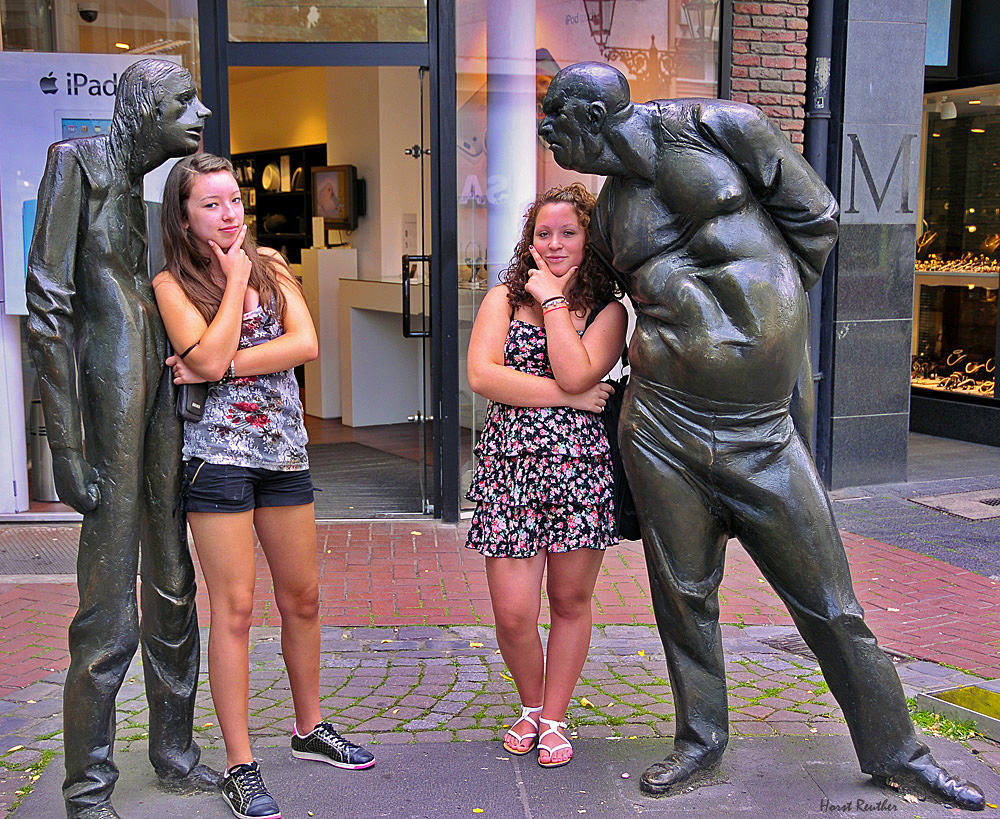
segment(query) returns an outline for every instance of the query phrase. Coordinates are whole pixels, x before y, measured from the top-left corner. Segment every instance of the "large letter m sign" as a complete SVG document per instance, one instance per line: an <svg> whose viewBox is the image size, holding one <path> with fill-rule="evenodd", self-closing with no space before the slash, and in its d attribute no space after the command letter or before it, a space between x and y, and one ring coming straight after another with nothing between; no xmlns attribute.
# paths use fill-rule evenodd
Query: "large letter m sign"
<svg viewBox="0 0 1000 819"><path fill-rule="evenodd" d="M902 163L900 208L895 213L912 213L909 203L911 153L911 144L917 134L904 134L884 184L880 191L874 178L858 137L857 133L847 133L852 149L850 184L850 205L845 213L858 213L855 203L855 193L857 170L859 166L871 197L875 204L876 212L880 211L897 169Z"/></svg>

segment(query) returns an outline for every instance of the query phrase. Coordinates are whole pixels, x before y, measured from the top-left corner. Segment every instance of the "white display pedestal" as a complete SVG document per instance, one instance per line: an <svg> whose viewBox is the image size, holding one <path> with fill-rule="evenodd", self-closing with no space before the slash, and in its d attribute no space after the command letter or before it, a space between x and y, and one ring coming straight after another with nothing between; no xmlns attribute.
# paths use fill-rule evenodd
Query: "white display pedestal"
<svg viewBox="0 0 1000 819"><path fill-rule="evenodd" d="M317 359L305 364L305 398L304 407L306 414L321 418L336 418L342 416L340 333L340 293L341 279L357 279L357 250L352 248L302 249L301 273L304 296L317 332L320 353Z"/></svg>
<svg viewBox="0 0 1000 819"><path fill-rule="evenodd" d="M402 336L402 292L400 282L342 281L340 302L342 422L348 427L403 423L422 408L421 340ZM414 292L414 304L422 304L419 284L412 288ZM414 312L419 327L419 313Z"/></svg>

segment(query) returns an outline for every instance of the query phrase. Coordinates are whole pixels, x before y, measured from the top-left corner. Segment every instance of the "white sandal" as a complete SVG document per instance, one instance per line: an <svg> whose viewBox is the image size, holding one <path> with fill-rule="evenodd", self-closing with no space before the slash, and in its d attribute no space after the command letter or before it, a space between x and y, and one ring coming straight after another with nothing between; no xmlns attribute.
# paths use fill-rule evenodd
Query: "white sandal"
<svg viewBox="0 0 1000 819"><path fill-rule="evenodd" d="M546 746L545 749L548 753L550 761L554 753L565 748L572 749L572 745L567 741L565 736L562 732L568 725L564 722L539 717L540 722L548 726L545 731L543 731L538 739L539 755L538 764L543 767L548 768L554 768L563 766L569 763L572 759L572 755L563 760L556 762L543 762L540 755L542 748L542 742L547 735L554 734L563 739L563 742L551 748Z"/></svg>
<svg viewBox="0 0 1000 819"><path fill-rule="evenodd" d="M535 730L519 734L513 730L513 727L507 731L503 743L506 751L514 755L524 755L530 753L534 748L536 743L533 741L529 747L525 748L520 747L521 743L528 739L537 740L539 724L532 715L541 713L543 706L533 707L522 706L521 715L517 722L525 721L531 724ZM513 737L516 741L515 746L511 747L508 743L508 737Z"/></svg>

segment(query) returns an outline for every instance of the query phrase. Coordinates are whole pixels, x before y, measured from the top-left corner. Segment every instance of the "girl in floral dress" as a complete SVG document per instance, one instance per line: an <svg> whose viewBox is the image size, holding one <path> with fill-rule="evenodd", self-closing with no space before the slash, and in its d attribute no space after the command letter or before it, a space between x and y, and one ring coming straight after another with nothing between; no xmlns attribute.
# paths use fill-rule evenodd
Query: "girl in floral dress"
<svg viewBox="0 0 1000 819"><path fill-rule="evenodd" d="M592 621L591 600L606 546L615 542L609 446L600 415L611 387L601 382L622 353L627 323L626 311L614 297L614 282L587 242L587 228L596 200L580 183L545 191L528 209L523 234L501 282L486 295L475 322L467 358L470 388L491 401L477 451L479 462L467 497L477 503L466 545L483 553L500 648L518 691L523 711L503 740L508 753L525 755L538 745L538 763L546 768L568 764L573 750L565 735L565 714L589 648ZM543 573L552 621L544 653L538 631Z"/></svg>
<svg viewBox="0 0 1000 819"><path fill-rule="evenodd" d="M228 160L202 153L176 163L165 184L162 223L167 268L152 281L158 306L175 354L166 360L177 385L211 381L201 421L185 421L183 456L186 462L184 504L210 597L209 682L228 757L221 792L235 815L249 819L277 819L281 813L265 786L250 747L248 731L248 642L255 586L254 530L268 562L281 621L281 643L295 709L292 755L350 769L372 766L373 754L341 737L320 715L319 692L320 633L316 526L302 409L292 368L317 357L317 338L299 286L281 256L271 249L257 248L247 233L239 188Z"/></svg>

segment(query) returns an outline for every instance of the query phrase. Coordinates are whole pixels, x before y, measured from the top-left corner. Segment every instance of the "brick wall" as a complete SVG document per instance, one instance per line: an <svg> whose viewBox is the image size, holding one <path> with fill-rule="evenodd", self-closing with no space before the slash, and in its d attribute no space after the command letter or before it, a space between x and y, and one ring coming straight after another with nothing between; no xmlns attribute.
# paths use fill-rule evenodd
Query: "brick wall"
<svg viewBox="0 0 1000 819"><path fill-rule="evenodd" d="M797 147L802 151L806 86L806 52L808 0L786 0L782 2L744 2L733 0L732 99L757 106L777 124Z"/></svg>

